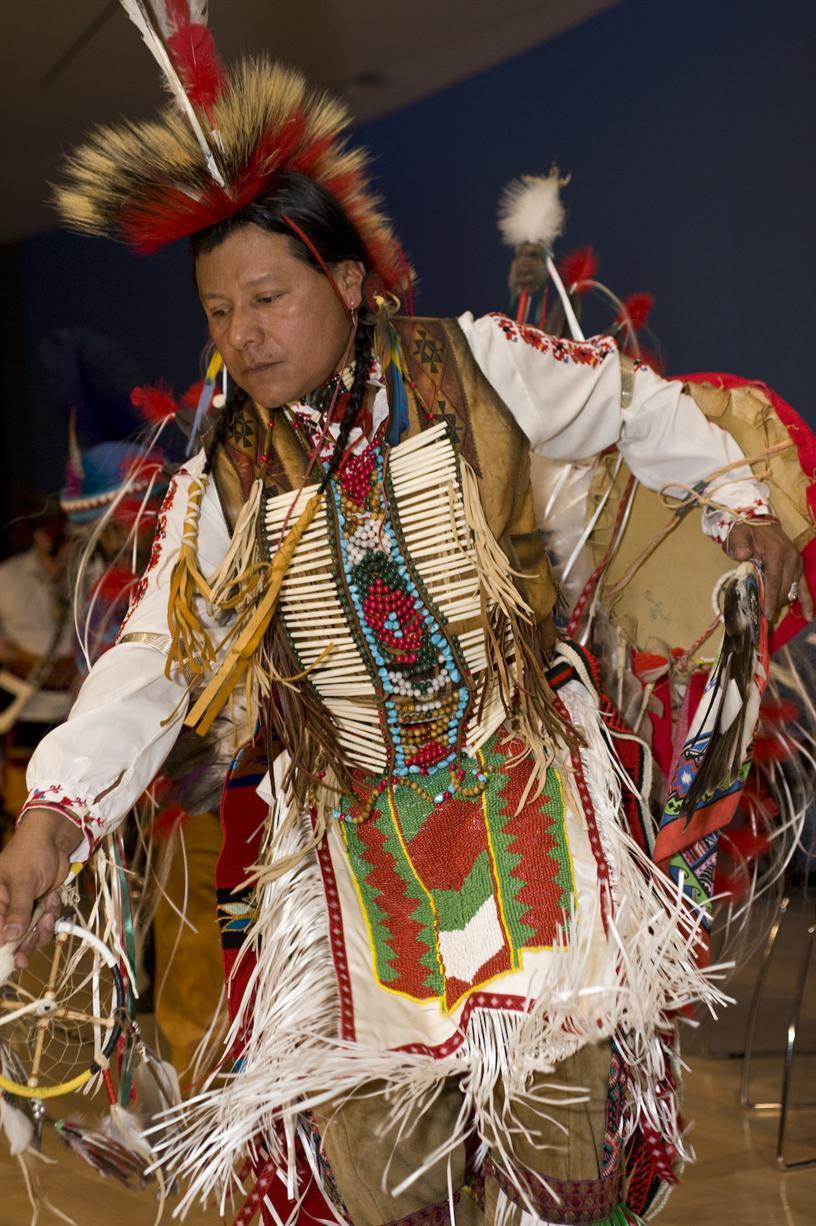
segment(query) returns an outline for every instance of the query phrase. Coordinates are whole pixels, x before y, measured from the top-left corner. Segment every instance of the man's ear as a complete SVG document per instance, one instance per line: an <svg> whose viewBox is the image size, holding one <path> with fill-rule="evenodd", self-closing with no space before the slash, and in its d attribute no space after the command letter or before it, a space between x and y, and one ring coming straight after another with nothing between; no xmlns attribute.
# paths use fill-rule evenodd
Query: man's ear
<svg viewBox="0 0 816 1226"><path fill-rule="evenodd" d="M362 297L362 283L365 276L365 267L360 261L348 260L340 263L337 268L336 279L351 310L357 308L361 305Z"/></svg>

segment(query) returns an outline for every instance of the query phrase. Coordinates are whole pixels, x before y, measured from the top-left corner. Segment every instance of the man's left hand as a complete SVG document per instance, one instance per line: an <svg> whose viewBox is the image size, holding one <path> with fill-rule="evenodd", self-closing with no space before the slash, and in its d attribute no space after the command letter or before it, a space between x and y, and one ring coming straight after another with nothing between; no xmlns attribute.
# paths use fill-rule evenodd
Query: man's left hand
<svg viewBox="0 0 816 1226"><path fill-rule="evenodd" d="M726 550L730 557L739 562L757 559L763 564L765 592L765 610L769 621L773 620L781 607L791 602L791 590L797 584L799 602L803 616L808 623L814 618L813 604L804 573L801 555L779 526L773 522L764 524L760 520L735 524L729 535Z"/></svg>

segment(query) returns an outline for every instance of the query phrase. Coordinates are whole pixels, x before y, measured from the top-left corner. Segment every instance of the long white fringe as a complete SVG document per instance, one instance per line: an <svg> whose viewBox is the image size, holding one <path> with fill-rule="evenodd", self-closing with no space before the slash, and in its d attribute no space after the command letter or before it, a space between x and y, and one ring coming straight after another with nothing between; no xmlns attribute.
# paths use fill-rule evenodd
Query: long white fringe
<svg viewBox="0 0 816 1226"><path fill-rule="evenodd" d="M174 1215L183 1216L193 1203L217 1194L222 1214L242 1157L256 1155L260 1139L287 1172L289 1195L296 1197L299 1116L318 1105L342 1099L374 1081L383 1081L382 1132L400 1140L433 1105L447 1078L456 1077L462 1090L462 1109L451 1137L428 1157L413 1178L457 1147L474 1128L481 1139L492 1138L495 1159L511 1167L510 1139L522 1129L512 1106L522 1098L544 1109L585 1100L585 1091L560 1083L556 1065L588 1043L613 1036L626 1062L631 1088L622 1125L626 1137L644 1120L688 1155L671 1103L657 1092L672 1059L661 1038L669 1017L697 1002L713 1012L728 1001L718 985L723 967L698 968L699 921L679 889L659 873L619 824L620 782L593 696L581 685L572 682L561 691L573 719L586 735L583 763L614 884L614 908L603 938L600 894L565 918L560 938L561 952L548 966L546 982L530 982L527 1010L515 1013L475 1009L458 1052L443 1059L372 1048L338 1039L338 995L329 944L325 895L315 857L304 858L280 878L261 887L260 914L249 939L258 956L240 1014L226 1039L228 1049L242 1032L247 1036L239 1071L209 1081L204 1091L169 1116L166 1136L155 1146L164 1168L183 1178L188 1188ZM282 822L284 807L279 786L275 825L290 830L279 847L272 836L272 854L282 857L308 844L312 830L305 817L299 826Z"/></svg>

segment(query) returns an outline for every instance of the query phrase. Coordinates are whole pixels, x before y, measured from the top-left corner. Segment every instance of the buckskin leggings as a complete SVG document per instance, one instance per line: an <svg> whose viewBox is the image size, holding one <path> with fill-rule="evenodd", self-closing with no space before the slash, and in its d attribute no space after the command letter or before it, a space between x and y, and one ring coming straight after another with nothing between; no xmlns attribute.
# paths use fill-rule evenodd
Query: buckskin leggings
<svg viewBox="0 0 816 1226"><path fill-rule="evenodd" d="M386 1107L381 1096L382 1085L372 1082L341 1103L331 1103L313 1113L332 1181L342 1202L340 1210L354 1226L415 1226L450 1222L450 1190L454 1194L456 1226L525 1226L545 1222L594 1223L608 1218L619 1200L620 1171L603 1172L610 1048L606 1042L587 1046L532 1083L528 1098L514 1101L511 1114L503 1112L501 1088L497 1091L494 1118L508 1121L501 1138L485 1135L489 1155L478 1173L473 1170L465 1143L438 1161L396 1197L391 1192L454 1134L462 1103L457 1080L448 1081L430 1109L402 1129L399 1139L382 1129ZM583 1087L589 1100L569 1106L541 1106L534 1102L537 1087L551 1085Z"/></svg>

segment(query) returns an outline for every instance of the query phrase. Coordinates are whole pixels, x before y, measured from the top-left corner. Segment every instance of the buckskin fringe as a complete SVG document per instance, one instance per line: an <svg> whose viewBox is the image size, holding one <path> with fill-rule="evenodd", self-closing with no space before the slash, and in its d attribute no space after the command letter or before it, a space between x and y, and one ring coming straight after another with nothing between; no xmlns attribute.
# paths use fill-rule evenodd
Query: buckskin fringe
<svg viewBox="0 0 816 1226"><path fill-rule="evenodd" d="M165 672L169 678L175 666L186 676L192 675L199 678L208 672L215 660L215 650L211 637L201 621L196 606L198 596L209 602L211 590L199 567L197 555L198 530L202 500L209 481L208 475L190 481L187 507L178 557L171 574L168 602L168 626L171 642L167 657Z"/></svg>
<svg viewBox="0 0 816 1226"><path fill-rule="evenodd" d="M299 517L282 542L271 563L267 564L257 581L254 566L250 575L251 588L257 592L263 584L263 594L246 608L225 640L225 650L221 663L186 718L185 723L204 736L234 689L243 679L247 681L248 708L252 710L253 670L259 667L259 648L274 614L283 581L299 542L315 515L323 496L318 493L311 497ZM236 597L234 583L226 587L226 607L230 608ZM265 693L270 689L273 678L259 679L254 677ZM279 679L290 683L298 678Z"/></svg>
<svg viewBox="0 0 816 1226"><path fill-rule="evenodd" d="M545 663L533 612L514 581L525 576L514 571L486 521L476 474L460 456L461 485L466 519L472 536L470 549L479 578L487 665L482 703L493 686L497 686L505 714L515 724L535 765L531 785L540 796L545 784L547 770L554 760L556 737L569 734L553 706L551 693L545 678Z"/></svg>

